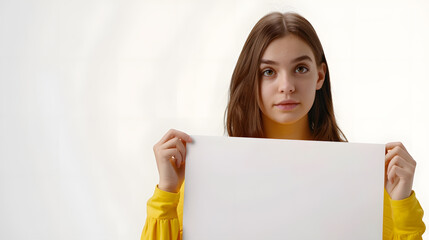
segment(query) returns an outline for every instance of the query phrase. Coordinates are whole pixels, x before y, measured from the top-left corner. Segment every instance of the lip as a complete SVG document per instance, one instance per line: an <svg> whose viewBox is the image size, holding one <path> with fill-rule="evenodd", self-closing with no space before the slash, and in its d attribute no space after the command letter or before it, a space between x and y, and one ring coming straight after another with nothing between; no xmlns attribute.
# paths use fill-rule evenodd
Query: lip
<svg viewBox="0 0 429 240"><path fill-rule="evenodd" d="M298 106L298 103L294 104L279 104L275 106L281 110L286 111L292 110Z"/></svg>
<svg viewBox="0 0 429 240"><path fill-rule="evenodd" d="M296 104L300 103L294 100L288 99L290 100L284 100L279 103L278 103L274 105L279 105L292 104Z"/></svg>
<svg viewBox="0 0 429 240"><path fill-rule="evenodd" d="M298 106L299 102L292 100L284 100L277 104L275 104L276 107L283 111L288 111L292 110Z"/></svg>

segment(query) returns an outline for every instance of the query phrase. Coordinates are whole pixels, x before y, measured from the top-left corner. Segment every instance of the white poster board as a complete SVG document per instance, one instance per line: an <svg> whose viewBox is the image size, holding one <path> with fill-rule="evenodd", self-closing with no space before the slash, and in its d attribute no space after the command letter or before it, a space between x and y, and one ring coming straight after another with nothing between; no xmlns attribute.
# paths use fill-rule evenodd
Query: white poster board
<svg viewBox="0 0 429 240"><path fill-rule="evenodd" d="M250 240L283 239L376 240L382 239L384 179L384 144L349 143L318 141L288 140L201 136L192 136L194 142L187 145L183 225L183 240L242 239Z"/></svg>

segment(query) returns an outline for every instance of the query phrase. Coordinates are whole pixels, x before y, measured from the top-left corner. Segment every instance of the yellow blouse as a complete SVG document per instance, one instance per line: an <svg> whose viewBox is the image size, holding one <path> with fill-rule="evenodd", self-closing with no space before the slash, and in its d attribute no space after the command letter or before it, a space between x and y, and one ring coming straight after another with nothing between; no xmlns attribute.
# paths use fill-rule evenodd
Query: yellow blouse
<svg viewBox="0 0 429 240"><path fill-rule="evenodd" d="M156 186L154 194L147 202L147 218L141 236L141 240L182 240L183 201L184 187L183 183L179 193L172 193L161 190ZM384 206L383 229L383 240L391 239L400 240L407 240L422 239L422 236L425 231L425 225L422 220L424 212L415 196L414 190L409 197L402 200L392 200L385 189L384 194Z"/></svg>

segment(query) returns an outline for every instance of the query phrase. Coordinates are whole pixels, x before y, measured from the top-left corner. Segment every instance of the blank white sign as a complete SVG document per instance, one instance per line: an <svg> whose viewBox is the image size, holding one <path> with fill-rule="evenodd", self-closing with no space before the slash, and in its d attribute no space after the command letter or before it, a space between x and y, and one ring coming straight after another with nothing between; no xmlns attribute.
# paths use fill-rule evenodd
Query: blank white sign
<svg viewBox="0 0 429 240"><path fill-rule="evenodd" d="M183 225L183 240L242 239L252 240L269 239L296 239L363 240L382 239L384 179L384 144L347 143L319 141L287 140L202 136L192 136L194 142L187 145Z"/></svg>

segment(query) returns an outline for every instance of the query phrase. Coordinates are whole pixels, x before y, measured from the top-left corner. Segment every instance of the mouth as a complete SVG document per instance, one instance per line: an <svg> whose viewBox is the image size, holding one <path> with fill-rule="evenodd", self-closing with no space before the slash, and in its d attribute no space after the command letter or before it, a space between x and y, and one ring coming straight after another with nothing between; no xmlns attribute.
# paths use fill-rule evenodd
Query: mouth
<svg viewBox="0 0 429 240"><path fill-rule="evenodd" d="M298 105L300 103L288 103L286 104L276 104L275 106L279 109L283 111L289 111L295 109Z"/></svg>
<svg viewBox="0 0 429 240"><path fill-rule="evenodd" d="M287 99L289 100L284 100L274 105L278 105L291 104L296 104L300 103L296 101L291 99Z"/></svg>

